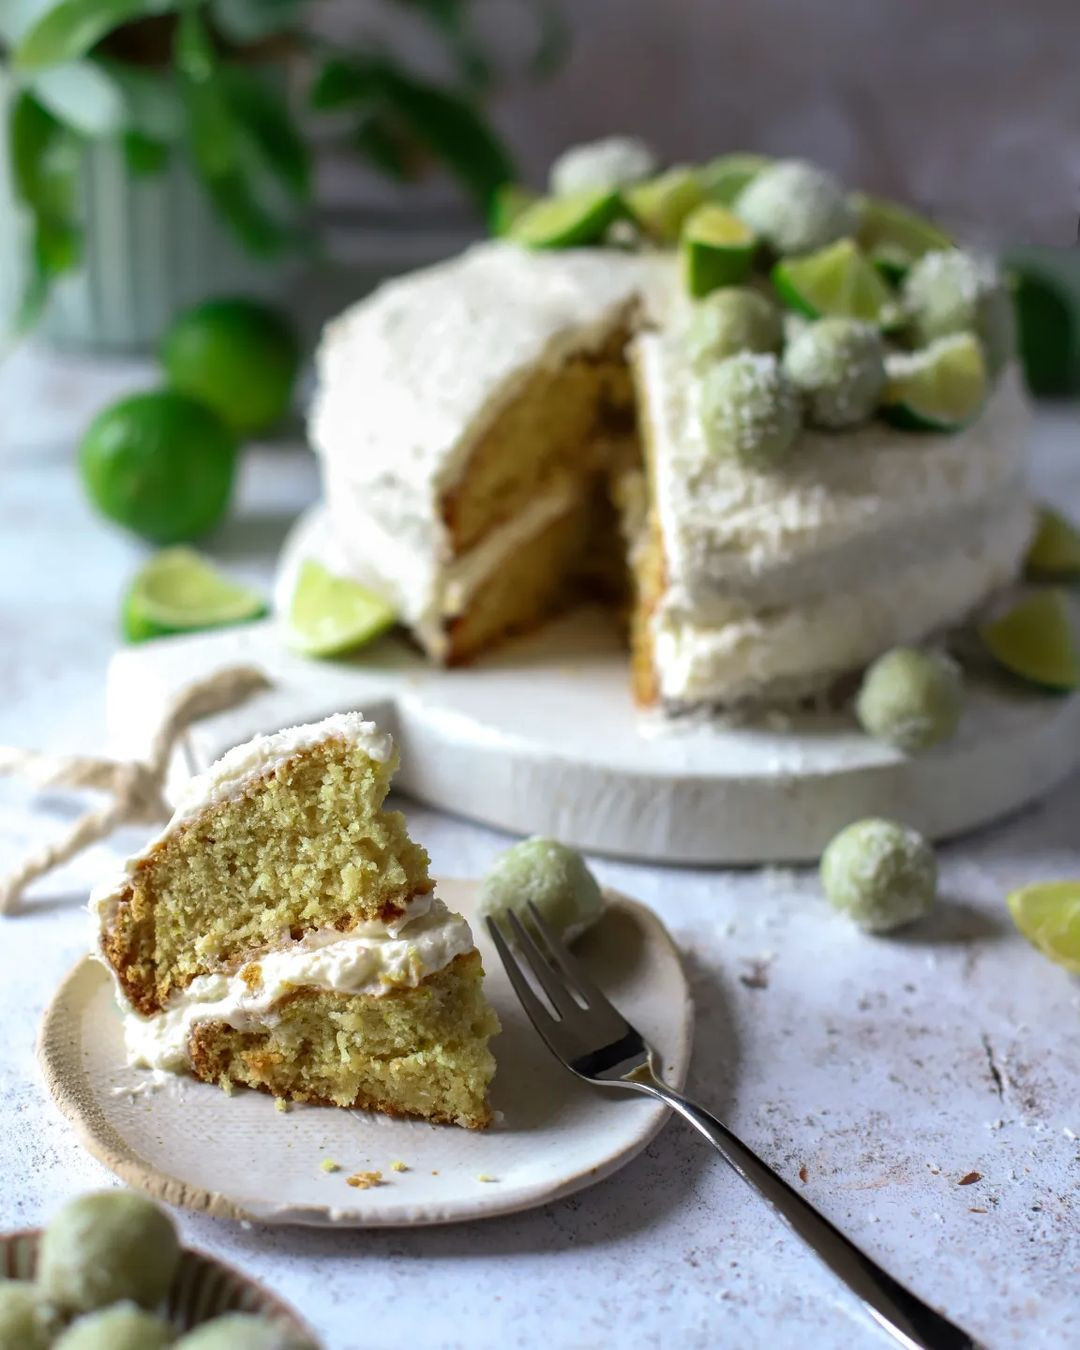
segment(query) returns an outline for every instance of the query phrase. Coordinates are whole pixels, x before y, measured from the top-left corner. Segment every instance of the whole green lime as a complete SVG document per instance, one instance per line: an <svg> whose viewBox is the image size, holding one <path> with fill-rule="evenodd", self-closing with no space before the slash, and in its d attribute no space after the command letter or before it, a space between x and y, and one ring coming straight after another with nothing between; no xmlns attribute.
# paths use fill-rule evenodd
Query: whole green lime
<svg viewBox="0 0 1080 1350"><path fill-rule="evenodd" d="M237 445L233 433L211 409L195 399L169 389L138 394L112 405L97 416L85 435L79 451L82 479L92 503L108 518L159 545L188 541L203 535L221 520L228 506L234 478Z"/></svg>
<svg viewBox="0 0 1080 1350"><path fill-rule="evenodd" d="M163 338L160 357L169 381L175 389L202 400L241 436L262 432L280 420L289 408L300 360L299 342L290 324L278 310L258 302L233 298L208 301L185 311L175 320Z"/></svg>

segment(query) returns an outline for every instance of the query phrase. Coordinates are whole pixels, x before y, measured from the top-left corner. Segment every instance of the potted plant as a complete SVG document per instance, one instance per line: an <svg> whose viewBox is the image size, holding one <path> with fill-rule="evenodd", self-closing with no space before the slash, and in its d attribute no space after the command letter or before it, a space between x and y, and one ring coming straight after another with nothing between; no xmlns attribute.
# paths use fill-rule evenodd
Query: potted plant
<svg viewBox="0 0 1080 1350"><path fill-rule="evenodd" d="M495 188L512 177L512 160L483 109L501 74L472 27L469 0L383 0L380 8L407 14L437 35L448 74L438 81L419 73L386 40L367 40L347 49L311 33L305 0L18 0L0 9L0 100L5 132L0 147L0 302L22 332L40 321L53 338L96 346L137 347L152 341L176 310L220 290L266 293L280 286L283 262L319 247L312 214L313 148L333 138L388 179L409 184L439 164L449 171L470 202L483 212ZM544 0L520 0L536 14L538 37L530 68L543 73L557 59L562 32L557 15Z"/></svg>

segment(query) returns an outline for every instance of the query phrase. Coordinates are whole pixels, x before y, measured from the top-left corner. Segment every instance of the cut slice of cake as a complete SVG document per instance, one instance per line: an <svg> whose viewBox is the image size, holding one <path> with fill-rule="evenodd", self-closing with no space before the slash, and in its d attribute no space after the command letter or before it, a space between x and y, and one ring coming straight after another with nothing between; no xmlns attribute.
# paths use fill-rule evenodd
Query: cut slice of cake
<svg viewBox="0 0 1080 1350"><path fill-rule="evenodd" d="M248 1085L287 1099L368 1109L479 1128L491 1121L486 1095L495 1064L487 1043L499 1025L483 994L481 960L467 923L435 897L424 850L409 840L402 815L382 808L398 760L390 737L357 714L344 714L238 746L189 785L169 825L113 882L96 890L90 901L99 926L98 953L113 973L126 1015L125 1034L130 1063L194 1076L223 1086Z"/></svg>

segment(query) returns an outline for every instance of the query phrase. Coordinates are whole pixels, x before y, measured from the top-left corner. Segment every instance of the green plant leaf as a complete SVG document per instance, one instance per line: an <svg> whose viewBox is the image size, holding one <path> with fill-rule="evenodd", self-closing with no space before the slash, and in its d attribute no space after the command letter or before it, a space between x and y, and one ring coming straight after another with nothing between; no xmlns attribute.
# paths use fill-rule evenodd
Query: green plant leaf
<svg viewBox="0 0 1080 1350"><path fill-rule="evenodd" d="M79 138L45 108L26 90L16 97L10 112L9 127L13 181L17 197L38 216L64 222L72 221L74 214L81 154Z"/></svg>
<svg viewBox="0 0 1080 1350"><path fill-rule="evenodd" d="M135 177L147 177L163 172L169 162L170 154L170 145L146 135L139 131L129 130L123 134L121 142L128 171Z"/></svg>
<svg viewBox="0 0 1080 1350"><path fill-rule="evenodd" d="M415 177L415 165L411 162L407 146L401 132L385 117L374 111L355 128L352 137L353 145L361 155L378 170L396 181L403 182Z"/></svg>
<svg viewBox="0 0 1080 1350"><path fill-rule="evenodd" d="M506 149L471 101L460 95L401 73L388 71L382 79L382 98L387 108L415 138L450 169L482 209L486 210L494 192L501 184L515 179L514 165Z"/></svg>
<svg viewBox="0 0 1080 1350"><path fill-rule="evenodd" d="M321 111L333 111L368 103L378 98L382 90L388 64L380 58L346 59L332 57L323 62L317 72L309 93L309 101L312 107Z"/></svg>
<svg viewBox="0 0 1080 1350"><path fill-rule="evenodd" d="M97 59L95 63L105 70L119 90L125 104L125 126L130 130L156 141L168 143L175 142L182 136L185 124L185 114L177 80L171 73L151 71L122 61Z"/></svg>
<svg viewBox="0 0 1080 1350"><path fill-rule="evenodd" d="M75 60L84 55L103 37L119 25L139 18L166 13L176 8L179 0L61 0L44 12L23 34L14 52L14 64L19 68L28 71Z"/></svg>
<svg viewBox="0 0 1080 1350"><path fill-rule="evenodd" d="M303 9L303 0L210 0L210 12L215 29L236 44L246 45L298 27Z"/></svg>
<svg viewBox="0 0 1080 1350"><path fill-rule="evenodd" d="M91 60L81 60L47 68L34 74L27 84L31 92L58 119L82 134L91 137L104 137L115 135L126 122L127 110L123 93L107 71Z"/></svg>
<svg viewBox="0 0 1080 1350"><path fill-rule="evenodd" d="M303 201L310 197L311 163L307 145L294 121L286 99L263 77L249 68L234 66L221 68L225 96L234 118L256 149L265 164L296 199Z"/></svg>

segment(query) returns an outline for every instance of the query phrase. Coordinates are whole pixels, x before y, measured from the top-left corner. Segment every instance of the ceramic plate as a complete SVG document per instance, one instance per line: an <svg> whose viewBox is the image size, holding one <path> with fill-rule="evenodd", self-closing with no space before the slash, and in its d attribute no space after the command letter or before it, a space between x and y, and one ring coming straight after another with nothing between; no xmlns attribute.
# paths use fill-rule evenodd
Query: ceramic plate
<svg viewBox="0 0 1080 1350"><path fill-rule="evenodd" d="M270 1097L243 1089L228 1097L219 1088L180 1077L154 1088L150 1074L125 1066L120 1015L105 968L87 957L61 985L43 1020L38 1052L50 1091L90 1151L124 1180L167 1202L224 1216L272 1222L357 1227L445 1223L519 1211L589 1186L631 1160L665 1124L667 1108L645 1098L613 1097L578 1081L550 1055L525 1017L481 926L473 923L486 968L486 989L504 1027L493 1046L499 1066L491 1097L497 1121L488 1131L477 1132L344 1110L294 1105L282 1114ZM639 904L609 892L605 915L575 948L599 983L660 1053L668 1081L682 1086L691 1046L692 1004L676 948L655 914ZM447 881L438 887L447 904L472 918L477 882ZM367 1190L348 1186L347 1177L363 1171L381 1171L383 1182ZM321 1170L324 1158L341 1165L337 1172Z"/></svg>
<svg viewBox="0 0 1080 1350"><path fill-rule="evenodd" d="M202 1252L186 1248L182 1252L178 1270L161 1311L176 1332L186 1331L223 1314L234 1312L257 1313L282 1323L314 1342L314 1334L288 1305L261 1285L230 1266ZM0 1235L0 1277L11 1279L32 1279L36 1271L40 1229L26 1229Z"/></svg>

